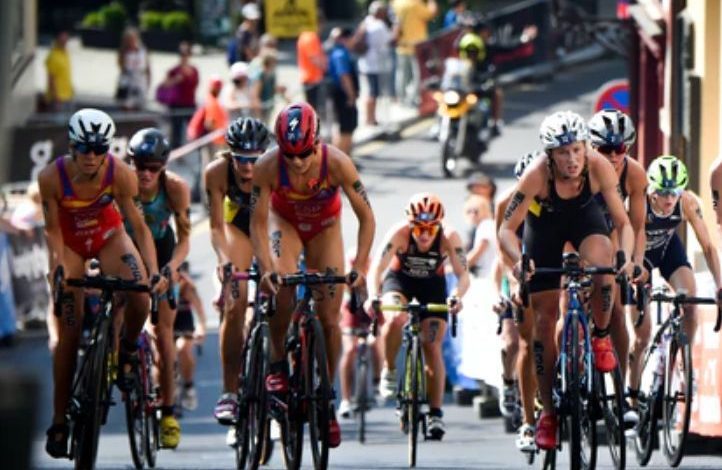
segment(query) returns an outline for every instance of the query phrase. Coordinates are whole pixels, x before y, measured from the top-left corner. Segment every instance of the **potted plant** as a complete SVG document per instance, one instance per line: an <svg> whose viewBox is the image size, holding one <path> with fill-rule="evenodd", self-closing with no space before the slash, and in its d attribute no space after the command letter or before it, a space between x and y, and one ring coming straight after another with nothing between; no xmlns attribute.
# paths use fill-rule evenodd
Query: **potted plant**
<svg viewBox="0 0 722 470"><path fill-rule="evenodd" d="M110 48L118 48L119 46L122 33L127 23L127 14L125 8L121 2L117 1L113 1L97 10L86 15L77 29L80 34L83 45L87 47Z"/></svg>
<svg viewBox="0 0 722 470"><path fill-rule="evenodd" d="M159 11L146 11L140 14L140 25L142 40L149 49L172 52L176 52L181 41L193 39L193 27L192 20L189 14L183 11L157 12Z"/></svg>

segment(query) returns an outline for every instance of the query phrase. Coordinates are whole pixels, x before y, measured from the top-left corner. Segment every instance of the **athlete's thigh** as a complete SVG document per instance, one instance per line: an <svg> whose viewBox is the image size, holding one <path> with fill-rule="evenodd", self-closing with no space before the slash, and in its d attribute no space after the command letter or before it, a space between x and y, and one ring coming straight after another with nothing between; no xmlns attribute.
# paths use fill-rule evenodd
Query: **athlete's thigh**
<svg viewBox="0 0 722 470"><path fill-rule="evenodd" d="M225 224L225 233L228 241L231 261L234 267L241 271L246 271L251 267L253 256L253 251L251 241L246 234L232 224ZM228 290L228 294L232 295L233 299L225 304L236 311L242 316L246 308L248 296L248 281L235 281L234 287Z"/></svg>
<svg viewBox="0 0 722 470"><path fill-rule="evenodd" d="M606 266L611 265L613 252L612 243L608 236L600 234L591 234L584 238L578 247L580 255L588 263Z"/></svg>
<svg viewBox="0 0 722 470"><path fill-rule="evenodd" d="M344 275L344 255L343 242L340 230L340 224L337 220L335 224L322 231L305 245L305 256L307 268L311 270L316 270L323 273L332 273L336 275ZM318 291L324 294L317 303L319 315L331 315L335 317L339 317L344 288L344 284L332 284L325 286L319 286Z"/></svg>
<svg viewBox="0 0 722 470"><path fill-rule="evenodd" d="M447 322L437 317L425 318L421 323L421 334L422 342L426 344L431 344L434 346L441 346L443 340L447 329Z"/></svg>
<svg viewBox="0 0 722 470"><path fill-rule="evenodd" d="M57 324L59 336L59 340L62 340L64 334L77 333L82 323L82 318L84 311L84 293L83 289L67 286L63 289L67 296L63 300L61 307L61 316ZM73 278L81 278L85 273L85 260L74 251L66 246L63 247L64 252L63 256L64 260L64 274L66 279Z"/></svg>
<svg viewBox="0 0 722 470"><path fill-rule="evenodd" d="M280 273L284 274L296 272L298 269L298 260L303 249L303 244L298 234L292 224L278 215L272 210L269 215L269 239L271 255L275 270Z"/></svg>
<svg viewBox="0 0 722 470"><path fill-rule="evenodd" d="M127 233L123 231L117 231L108 241L100 251L98 257L102 270L105 275L117 276L123 279L136 281L142 283L147 282L147 271L140 254Z"/></svg>
<svg viewBox="0 0 722 470"><path fill-rule="evenodd" d="M689 266L680 266L673 272L669 278L669 282L673 288L675 292L686 291L687 295L692 296L696 296L696 283L693 271Z"/></svg>

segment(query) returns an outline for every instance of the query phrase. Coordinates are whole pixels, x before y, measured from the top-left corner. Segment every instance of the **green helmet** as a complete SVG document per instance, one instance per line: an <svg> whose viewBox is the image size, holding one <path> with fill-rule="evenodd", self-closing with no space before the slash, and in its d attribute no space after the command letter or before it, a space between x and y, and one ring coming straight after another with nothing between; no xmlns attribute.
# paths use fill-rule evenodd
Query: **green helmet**
<svg viewBox="0 0 722 470"><path fill-rule="evenodd" d="M465 59L469 58L469 53L473 50L477 50L477 57L481 58L483 54L484 50L484 44L480 36L476 34L472 33L465 33L461 38L458 45L459 53L460 58Z"/></svg>
<svg viewBox="0 0 722 470"><path fill-rule="evenodd" d="M688 183L688 174L686 166L681 160L674 156L670 155L664 155L656 158L649 166L647 172L650 192L659 191L674 191L681 193L686 187Z"/></svg>

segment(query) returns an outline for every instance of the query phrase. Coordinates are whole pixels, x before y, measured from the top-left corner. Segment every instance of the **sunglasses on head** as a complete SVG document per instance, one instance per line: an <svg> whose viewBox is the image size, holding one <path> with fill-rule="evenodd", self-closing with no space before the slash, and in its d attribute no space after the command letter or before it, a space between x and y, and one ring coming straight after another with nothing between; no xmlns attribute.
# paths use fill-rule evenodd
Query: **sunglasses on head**
<svg viewBox="0 0 722 470"><path fill-rule="evenodd" d="M235 161L240 164L246 164L248 163L253 164L257 161L259 157L257 156L253 156L235 153L232 152L231 155L234 160Z"/></svg>
<svg viewBox="0 0 722 470"><path fill-rule="evenodd" d="M76 151L81 154L90 154L91 152L97 155L102 155L106 154L109 150L109 145L105 144L94 144L84 143L75 143L73 146Z"/></svg>
<svg viewBox="0 0 722 470"><path fill-rule="evenodd" d="M148 171L152 173L156 173L161 171L164 167L163 165L153 164L135 163L135 167L137 171Z"/></svg>
<svg viewBox="0 0 722 470"><path fill-rule="evenodd" d="M625 144L609 145L603 145L597 146L597 150L601 153L608 155L611 155L613 152L617 154L625 154L629 148Z"/></svg>
<svg viewBox="0 0 722 470"><path fill-rule="evenodd" d="M313 147L303 152L298 154L294 154L284 153L284 157L290 160L297 158L303 160L304 160L310 157L314 152L314 148Z"/></svg>

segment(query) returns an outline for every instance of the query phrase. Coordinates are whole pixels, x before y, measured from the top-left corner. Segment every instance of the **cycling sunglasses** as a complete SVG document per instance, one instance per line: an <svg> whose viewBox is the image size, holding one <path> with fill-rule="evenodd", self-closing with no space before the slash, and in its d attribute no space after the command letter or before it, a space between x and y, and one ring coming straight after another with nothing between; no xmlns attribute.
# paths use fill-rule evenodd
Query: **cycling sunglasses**
<svg viewBox="0 0 722 470"><path fill-rule="evenodd" d="M157 173L161 171L164 167L164 165L153 164L135 163L134 164L137 171L148 171L152 173Z"/></svg>
<svg viewBox="0 0 722 470"><path fill-rule="evenodd" d="M255 164L259 157L260 156L254 156L235 153L231 152L231 155L234 160L235 161L240 164Z"/></svg>
<svg viewBox="0 0 722 470"><path fill-rule="evenodd" d="M675 197L681 195L682 191L682 189L659 189L654 191L654 192L657 196L664 197Z"/></svg>
<svg viewBox="0 0 722 470"><path fill-rule="evenodd" d="M416 237L420 237L422 234L427 233L432 237L435 237L438 232L440 228L440 224L436 223L413 222L410 227L413 235Z"/></svg>
<svg viewBox="0 0 722 470"><path fill-rule="evenodd" d="M292 159L297 158L303 160L304 160L310 157L314 152L314 148L312 147L304 152L297 154L293 154L283 153L284 157L290 160L294 160Z"/></svg>
<svg viewBox="0 0 722 470"><path fill-rule="evenodd" d="M628 148L626 144L609 145L605 144L606 145L601 145L596 148L601 154L611 155L613 152L617 154L624 154L627 152Z"/></svg>
<svg viewBox="0 0 722 470"><path fill-rule="evenodd" d="M92 144L81 142L79 143L74 143L73 147L78 153L83 154L90 154L91 152L97 155L102 155L106 154L109 150L109 144Z"/></svg>

